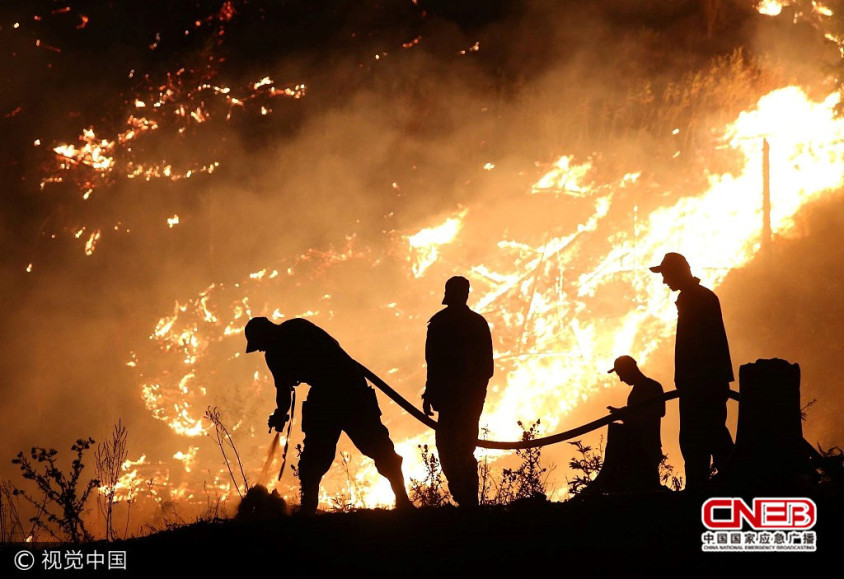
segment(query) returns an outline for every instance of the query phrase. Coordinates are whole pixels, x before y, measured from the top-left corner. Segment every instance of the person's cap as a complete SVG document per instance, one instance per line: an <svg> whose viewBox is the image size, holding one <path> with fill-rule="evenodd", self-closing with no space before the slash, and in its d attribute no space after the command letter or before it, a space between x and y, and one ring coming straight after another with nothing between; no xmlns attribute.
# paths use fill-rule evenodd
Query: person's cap
<svg viewBox="0 0 844 579"><path fill-rule="evenodd" d="M607 371L610 373L618 373L620 369L622 373L626 370L632 370L637 368L637 362L631 356L627 355L622 355L617 358L614 362L613 368Z"/></svg>
<svg viewBox="0 0 844 579"><path fill-rule="evenodd" d="M455 276L446 281L445 287L445 291L442 303L447 305L452 304L466 304L470 290L470 282L465 278L461 276Z"/></svg>
<svg viewBox="0 0 844 579"><path fill-rule="evenodd" d="M669 252L665 254L662 261L659 265L648 268L653 272L658 273L666 271L690 271L690 267L685 257L678 253Z"/></svg>
<svg viewBox="0 0 844 579"><path fill-rule="evenodd" d="M244 331L247 341L246 353L250 353L260 349L259 344L264 341L274 324L265 317L256 317L250 319L246 325Z"/></svg>

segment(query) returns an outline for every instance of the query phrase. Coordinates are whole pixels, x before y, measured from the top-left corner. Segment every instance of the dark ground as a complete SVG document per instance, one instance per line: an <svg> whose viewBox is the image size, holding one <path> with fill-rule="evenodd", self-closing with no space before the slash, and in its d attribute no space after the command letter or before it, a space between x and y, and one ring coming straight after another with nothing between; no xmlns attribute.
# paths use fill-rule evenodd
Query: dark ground
<svg viewBox="0 0 844 579"><path fill-rule="evenodd" d="M353 576L428 577L466 575L477 577L536 577L550 573L563 576L702 577L731 577L753 572L754 576L814 575L841 561L843 507L841 499L815 498L818 508L816 531L818 550L814 553L704 553L701 549L701 501L668 491L658 495L599 496L587 500L490 508L466 513L453 508L424 509L409 513L375 510L249 522L227 521L192 525L110 545L101 542L86 545L82 552L126 550L127 571L101 570L95 576L127 575L150 577L160 573L185 573L191 576L252 576L258 573L274 576ZM34 576L40 568L40 553L35 569L25 573L16 570L11 561L22 545L7 545L0 549L3 576ZM66 571L41 571L42 575L57 576Z"/></svg>

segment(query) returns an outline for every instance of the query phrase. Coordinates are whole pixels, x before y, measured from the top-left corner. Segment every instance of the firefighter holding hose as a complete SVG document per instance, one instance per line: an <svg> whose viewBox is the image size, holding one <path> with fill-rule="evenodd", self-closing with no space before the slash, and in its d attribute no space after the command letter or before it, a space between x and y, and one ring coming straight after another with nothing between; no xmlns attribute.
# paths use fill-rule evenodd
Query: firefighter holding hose
<svg viewBox="0 0 844 579"><path fill-rule="evenodd" d="M341 432L345 432L360 451L374 460L378 472L389 480L396 499L396 508L412 507L406 491L401 467L403 459L396 453L388 431L381 421L381 414L374 391L367 383L358 365L327 332L305 319L295 318L276 325L265 317L254 317L245 325L246 352L262 351L275 382L277 408L267 421L269 427L281 432L288 421L292 390L303 381L311 386L307 399L302 406L302 430L305 435L299 466L299 476L301 488L301 513L312 514L317 510L321 478L331 467Z"/></svg>

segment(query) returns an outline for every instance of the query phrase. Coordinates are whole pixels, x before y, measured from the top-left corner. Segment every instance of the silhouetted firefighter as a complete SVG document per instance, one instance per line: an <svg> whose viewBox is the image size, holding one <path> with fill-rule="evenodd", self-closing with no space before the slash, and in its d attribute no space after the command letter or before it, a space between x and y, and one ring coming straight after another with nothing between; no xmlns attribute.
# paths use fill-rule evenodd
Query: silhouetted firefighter
<svg viewBox="0 0 844 579"><path fill-rule="evenodd" d="M680 426L679 443L685 461L686 489L699 490L708 482L711 457L715 467L722 473L733 447L733 442L726 424L729 385L734 379L728 343L719 300L712 291L700 285L700 279L693 276L686 258L676 253L667 253L659 265L649 269L662 274L663 282L673 291L680 291L676 304L678 311L675 350L675 384L679 394Z"/></svg>
<svg viewBox="0 0 844 579"><path fill-rule="evenodd" d="M387 429L380 420L380 411L374 390L368 386L359 366L328 333L307 320L292 319L277 325L263 317L249 319L245 329L247 352L264 351L267 365L275 380L277 408L268 420L269 427L281 432L289 418L292 388L304 381L312 387L302 407L302 427L305 437L299 464L299 475L301 487L301 513L314 513L317 507L320 481L333 462L340 433L345 432L362 453L372 458L378 471L390 481L399 508L411 506L405 487L401 469L402 459L395 451Z"/></svg>
<svg viewBox="0 0 844 579"><path fill-rule="evenodd" d="M618 357L609 373L616 373L619 380L633 387L627 399L627 407L632 407L653 399L660 400L639 407L633 412L623 415L623 442L626 455L624 461L628 469L623 480L627 490L652 490L660 488L659 473L659 465L662 459L661 439L660 435L661 419L665 414L665 402L661 399L664 393L660 383L644 375L633 358L627 355ZM614 414L623 410L608 406L608 410ZM608 439L608 455L611 443Z"/></svg>
<svg viewBox="0 0 844 579"><path fill-rule="evenodd" d="M443 303L448 306L429 319L426 343L427 380L423 400L423 409L426 415L432 416L432 409L438 412L438 425L436 431L436 443L443 471L448 481L449 491L460 506L476 506L478 502L478 474L474 451L488 383L494 372L492 340L488 324L484 318L466 306L471 285L467 279L457 276L446 281Z"/></svg>

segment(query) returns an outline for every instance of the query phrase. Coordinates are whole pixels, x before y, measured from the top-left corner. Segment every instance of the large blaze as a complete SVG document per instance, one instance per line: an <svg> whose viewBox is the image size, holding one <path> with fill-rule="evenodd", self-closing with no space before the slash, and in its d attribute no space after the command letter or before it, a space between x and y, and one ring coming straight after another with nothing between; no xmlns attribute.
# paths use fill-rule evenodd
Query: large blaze
<svg viewBox="0 0 844 579"><path fill-rule="evenodd" d="M540 419L544 434L576 425L567 420L574 410L606 385L601 375L619 353L634 352L641 363L672 338L675 317L660 279L647 270L669 250L684 253L705 285L715 289L732 269L741 267L758 254L762 243L762 139L770 143L772 235L787 236L802 206L844 185L844 122L833 115L838 93L816 103L795 86L771 92L724 129L719 142L741 166L733 173L707 175L709 189L696 196L666 191L671 202L651 210L638 209L636 190L643 185L635 171L612 183L593 182L589 162L578 164L565 155L528 191L516 193L525 200L522 213L513 220L540 220L528 200L533 195L555 195L559 203L576 203L593 208L590 215L572 227L542 233L543 240L497 237L494 229L483 230L482 240L471 220L486 218L467 209L413 233L395 237L388 253L405 263L406 284L428 279L432 288L461 268L473 281L471 304L491 322L495 347L496 369L482 420L492 439L517 440L521 434L516 421ZM201 417L210 403L237 410L228 417L254 457L266 440L260 428L272 403L274 388L260 357L244 361L242 327L251 315L267 315L277 321L303 315L327 327L334 315L331 295L319 295L311 307L303 300L300 309L289 309L291 290L303 278L318 288L332 273L332 265L349 260L371 262L374 257L351 246L344 251L300 256L293 264L273 264L232 286L213 284L197 296L175 304L173 311L159 320L149 337L154 347L146 357L133 356L148 409L175 432L189 439L203 434L209 426ZM397 302L384 290L380 321L384 331L424 336L424 321L438 302L424 295ZM389 486L366 460L354 475L353 501L360 506L387 505L392 500ZM395 367L383 377L409 399L419 400L422 351L408 361L413 367ZM408 476L421 479L424 470L415 447L433 443L432 434L417 424L417 434L396 442ZM359 359L374 368L392 367L392 353L386 347L381 360ZM396 407L381 399L387 422L397 420ZM324 507L331 507L334 488L324 488ZM353 352L359 345L342 334L337 338ZM467 254L478 254L481 247L481 260L469 261ZM473 238L462 238L469 229Z"/></svg>
<svg viewBox="0 0 844 579"><path fill-rule="evenodd" d="M301 441L299 410L309 387L299 386L291 441L282 435L264 470L271 435L265 431L267 416L274 408L275 387L260 354L246 355L243 328L251 316L266 316L276 322L306 316L336 337L344 348L418 406L425 379L424 343L427 320L440 308L443 282L452 275L465 275L473 282L469 305L491 322L496 368L480 423L489 439L516 440L523 434L518 424L541 420L540 434L571 428L584 422L583 410L612 384L605 373L617 355L632 354L642 365L672 343L676 314L669 291L649 270L668 250L683 253L704 285L716 290L730 273L753 263L771 240L792 236L802 210L844 188L844 121L836 115L840 94L824 86L825 99L796 84L768 92L695 151L705 168L700 187L683 189L654 182L645 167L615 160L612 169L599 152L589 156L558 145L548 159L517 167L519 175L531 175L529 187L501 186L505 193L467 203L454 203L368 236L346 231L282 258L269 249L243 256L244 275L232 274L224 264L212 277L167 297L170 304L146 323L146 334L130 337L131 351L121 351L133 379L132 388L148 416L174 439L160 459L133 447L117 486L99 490L129 504L149 499L164 511L180 501L203 504L211 492L219 500L237 500L246 486L223 462L206 413L215 407L233 437L249 484L263 483L295 502L299 485L289 468L278 482L279 451L289 441L289 463L297 463L295 445ZM221 2L219 10L184 33L212 30L195 63L156 75L126 70L133 87L108 129L82 124L75 140L38 138L32 146L51 155L37 182L43 195L69 190L89 206L121 188L141 184L186 187L202 178L211 183L231 167L227 145L212 141L213 127L231 127L243 115L272 118L281 103L306 102L322 87L308 79L246 70L239 85L222 82L217 70L225 60L216 54L241 3ZM388 482L378 475L371 461L342 443L333 468L323 481L322 508L390 506L393 498ZM418 445L434 446L433 433L379 394L379 403L408 478L425 478ZM65 232L81 255L93 256L131 229L116 217L113 225L86 221L84 212ZM192 213L213 212L210 195L185 206L164 208L156 225L174 235L191 226ZM325 178L340 190L347 175L326 160L308 158L310 180L295 181L290 188L316 187L326 166L340 173ZM508 183L506 158L477 162L486 180ZM775 16L805 3L765 0L755 6L760 13ZM249 194L249 179L237 174L219 188ZM373 155L407 155L414 148L397 139L387 153L373 145ZM398 45L411 54L425 44L428 35L416 35ZM320 125L305 127L317 133L343 121L344 109ZM833 13L823 3L811 2L812 18L830 18ZM458 56L465 60L484 50L486 43L474 42ZM763 201L765 157L770 168L769 200ZM386 175L384 189L399 196L403 187ZM684 136L679 128L659 137L670 144ZM507 452L477 451L493 461L507 459ZM373 60L388 67L393 55L383 50ZM421 121L411 118L404 129L424 133ZM282 161L294 166L304 160L287 151ZM557 488L550 498L565 499L565 488ZM83 27L90 26L87 15L75 14ZM161 39L156 35L148 49L156 52ZM33 259L24 269L30 274L39 266ZM428 114L424 105L407 117ZM674 159L690 153L678 145Z"/></svg>

